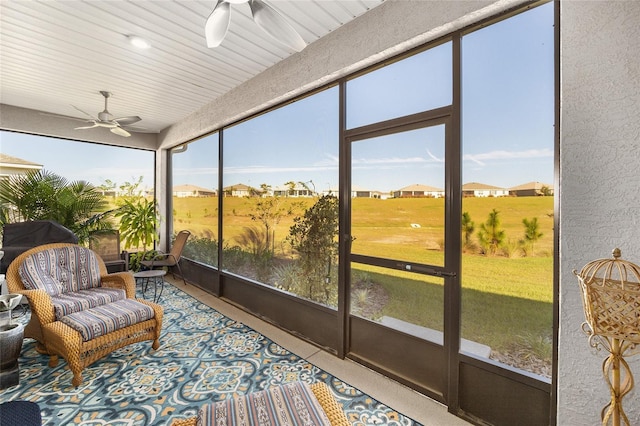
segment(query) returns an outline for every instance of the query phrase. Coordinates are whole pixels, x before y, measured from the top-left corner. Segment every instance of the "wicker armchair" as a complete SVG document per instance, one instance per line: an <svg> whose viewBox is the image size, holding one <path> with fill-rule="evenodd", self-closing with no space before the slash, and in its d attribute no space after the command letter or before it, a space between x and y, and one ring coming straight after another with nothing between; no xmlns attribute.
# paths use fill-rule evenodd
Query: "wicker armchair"
<svg viewBox="0 0 640 426"><path fill-rule="evenodd" d="M138 342L152 340L152 349L158 349L163 317L162 307L154 303L135 299L135 280L130 272L108 274L104 263L98 255L87 248L72 244L57 243L38 246L23 253L10 264L6 277L8 288L11 293L20 293L27 297L32 311L31 320L25 328L25 336L37 340L36 350L50 355L49 367L57 366L59 355L66 360L73 374L72 385L79 386L82 381L82 372L84 368L119 348ZM97 316L100 322L98 328L91 322Z"/></svg>

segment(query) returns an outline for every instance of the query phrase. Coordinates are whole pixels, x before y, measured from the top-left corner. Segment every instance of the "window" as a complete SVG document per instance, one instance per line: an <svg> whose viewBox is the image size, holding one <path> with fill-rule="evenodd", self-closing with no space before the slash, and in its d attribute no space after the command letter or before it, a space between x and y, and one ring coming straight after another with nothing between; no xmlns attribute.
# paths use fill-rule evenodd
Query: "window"
<svg viewBox="0 0 640 426"><path fill-rule="evenodd" d="M336 307L337 303L338 133L338 89L334 87L223 130L223 255L221 267L225 270L323 304ZM311 224L325 219L330 225L320 230Z"/></svg>
<svg viewBox="0 0 640 426"><path fill-rule="evenodd" d="M462 298L462 338L487 346L488 357L517 368L550 377L552 356L554 231L553 227L554 135L554 83L553 3L549 3L464 36L462 44L463 141Z"/></svg>
<svg viewBox="0 0 640 426"><path fill-rule="evenodd" d="M171 150L172 196L172 208L173 234L185 229L191 232L183 253L185 257L214 267L218 267L218 140L218 132L206 137L178 147Z"/></svg>
<svg viewBox="0 0 640 426"><path fill-rule="evenodd" d="M0 173L5 180L11 176L26 175L40 172L40 176L55 175L63 179L34 178L46 183L39 188L49 185L74 187L75 183L83 181L95 189L76 190L71 198L76 201L82 197L85 203L68 203L64 197L57 196L53 201L41 196L38 201L48 205L27 219L54 219L76 233L81 243L87 243L91 235L99 229L119 229L123 248L132 251L153 248L154 231L145 232L144 228L153 230L154 208L154 152L142 150L1 131L2 149L3 163ZM92 205L89 194L95 190L101 195L99 205L93 205L89 211L81 212L83 206ZM15 215L15 210L4 211L9 222L20 221L26 219ZM141 219L150 219L151 226L130 226L128 219L134 220L139 224ZM111 212L97 217L96 213L107 212ZM138 215L150 211L152 215ZM114 214L117 208L122 214Z"/></svg>
<svg viewBox="0 0 640 426"><path fill-rule="evenodd" d="M445 43L351 80L347 84L347 128L354 128L448 105L452 103L452 56L451 43Z"/></svg>

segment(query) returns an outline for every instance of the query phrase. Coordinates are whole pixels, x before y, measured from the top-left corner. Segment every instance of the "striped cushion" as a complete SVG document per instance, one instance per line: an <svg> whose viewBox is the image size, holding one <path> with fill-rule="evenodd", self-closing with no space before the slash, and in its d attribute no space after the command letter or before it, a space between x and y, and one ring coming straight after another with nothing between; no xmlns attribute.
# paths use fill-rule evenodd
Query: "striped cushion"
<svg viewBox="0 0 640 426"><path fill-rule="evenodd" d="M63 292L81 290L100 286L100 268L96 254L87 248L80 246L69 246L44 250L27 256L19 268L19 274L27 289L45 289L50 295L56 295Z"/></svg>
<svg viewBox="0 0 640 426"><path fill-rule="evenodd" d="M149 319L154 318L154 312L152 308L133 299L126 299L74 313L63 317L59 320L79 332L85 342L106 334Z"/></svg>
<svg viewBox="0 0 640 426"><path fill-rule="evenodd" d="M19 267L18 271L20 278L24 285L25 289L32 290L44 290L51 296L59 295L63 291L63 287L61 283L49 274L46 270L42 269L40 264L36 255L32 255L27 257Z"/></svg>
<svg viewBox="0 0 640 426"><path fill-rule="evenodd" d="M51 297L54 308L56 320L58 320L67 315L84 310L114 302L120 300L126 299L126 291L119 289L100 287L86 290L80 290L76 292L67 292Z"/></svg>
<svg viewBox="0 0 640 426"><path fill-rule="evenodd" d="M293 382L243 396L204 405L199 411L196 425L209 426L237 425L276 426L302 426L331 425L330 421L307 383Z"/></svg>

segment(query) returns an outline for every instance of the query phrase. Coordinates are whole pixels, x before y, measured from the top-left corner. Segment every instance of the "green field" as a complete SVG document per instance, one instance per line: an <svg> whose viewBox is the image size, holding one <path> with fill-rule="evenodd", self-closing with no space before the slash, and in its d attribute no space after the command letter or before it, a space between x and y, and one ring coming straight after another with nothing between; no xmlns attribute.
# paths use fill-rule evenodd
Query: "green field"
<svg viewBox="0 0 640 426"><path fill-rule="evenodd" d="M523 346L535 346L542 341L544 348L538 357L546 359L552 330L553 236L553 197L505 197L501 198L464 198L463 211L469 213L477 231L492 209L498 210L505 234L505 250L493 255L483 255L476 249L465 250L462 256L462 333L465 338L486 344L499 352L521 351ZM356 198L352 200L352 234L355 239L351 249L355 253L435 265L444 265L444 200L429 198L374 199ZM442 330L443 316L443 280L410 273L353 264L354 282L364 276L366 280L384 288L388 298L381 309L373 317L389 316L427 327ZM188 229L198 237L217 238L217 198L174 198L174 229ZM255 211L255 199L228 197L224 200L223 233L226 245L238 245L235 240L247 226L262 227L261 223L251 219L250 213ZM291 258L292 253L284 241L295 216L301 215L316 200L311 198L283 198L279 200L280 222L273 224L276 257ZM538 220L539 230L543 235L525 255L517 243L524 238L523 218ZM477 247L477 235L473 233L472 241Z"/></svg>

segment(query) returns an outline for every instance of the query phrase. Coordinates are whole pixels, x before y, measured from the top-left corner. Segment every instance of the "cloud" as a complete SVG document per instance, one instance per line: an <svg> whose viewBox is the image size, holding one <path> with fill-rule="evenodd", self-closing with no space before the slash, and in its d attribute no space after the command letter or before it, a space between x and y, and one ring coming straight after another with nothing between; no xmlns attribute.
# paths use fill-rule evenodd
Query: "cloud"
<svg viewBox="0 0 640 426"><path fill-rule="evenodd" d="M524 159L533 158L545 158L554 156L553 150L549 149L531 149L533 150L517 151L512 151L500 150L477 154L468 154L463 156L463 160L468 160L474 162L479 165L484 166L488 161L499 160Z"/></svg>
<svg viewBox="0 0 640 426"><path fill-rule="evenodd" d="M431 159L435 160L433 161L444 163L444 159L443 158L441 159L437 157L430 152L431 151L427 149L427 153Z"/></svg>
<svg viewBox="0 0 640 426"><path fill-rule="evenodd" d="M402 158L394 157L392 158L375 158L353 159L352 162L353 165L374 165L389 164L387 165L395 164L418 163L424 163L429 161L425 158L419 157L414 157Z"/></svg>

